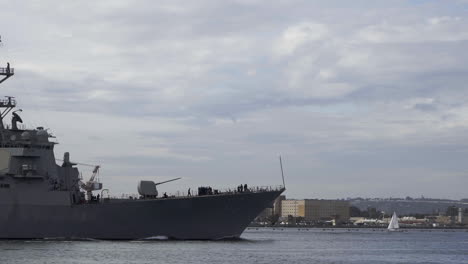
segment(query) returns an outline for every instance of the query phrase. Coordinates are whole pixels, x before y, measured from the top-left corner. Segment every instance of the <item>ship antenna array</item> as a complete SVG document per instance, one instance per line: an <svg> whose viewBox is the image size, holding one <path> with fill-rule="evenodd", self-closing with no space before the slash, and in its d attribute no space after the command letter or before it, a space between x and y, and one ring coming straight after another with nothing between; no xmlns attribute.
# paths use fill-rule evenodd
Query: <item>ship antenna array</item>
<svg viewBox="0 0 468 264"><path fill-rule="evenodd" d="M283 187L285 188L285 184L284 173L283 169L282 160L281 156L279 156L280 166L281 170L281 174L283 183Z"/></svg>
<svg viewBox="0 0 468 264"><path fill-rule="evenodd" d="M8 62L6 67L0 67L0 76L4 76L0 79L0 83L4 82L5 80L14 75L14 69L12 68L10 68L10 64ZM3 43L0 35L0 44L2 44Z"/></svg>
<svg viewBox="0 0 468 264"><path fill-rule="evenodd" d="M0 110L0 130L4 130L3 121L4 117L14 108L16 107L16 102L13 97L7 95L7 99L0 100L0 109L4 109L5 110ZM9 65L8 61L6 67L0 67L0 83L4 82L6 80L12 76L14 75L14 68L10 68L10 63ZM2 43L1 39L1 35L0 38L0 44Z"/></svg>

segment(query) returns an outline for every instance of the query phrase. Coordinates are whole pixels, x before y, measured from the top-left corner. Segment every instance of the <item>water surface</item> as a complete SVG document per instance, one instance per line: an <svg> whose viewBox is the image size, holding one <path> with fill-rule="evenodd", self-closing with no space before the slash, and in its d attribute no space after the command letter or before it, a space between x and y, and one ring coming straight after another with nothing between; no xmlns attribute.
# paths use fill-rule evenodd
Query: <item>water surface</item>
<svg viewBox="0 0 468 264"><path fill-rule="evenodd" d="M73 263L87 263L91 264L108 263L230 263L372 263L468 263L468 232L464 230L410 230L403 232L388 232L382 229L326 229L250 228L244 233L241 240L231 241L177 241L163 240L141 241L45 241L41 240L23 241L0 241L0 263L58 263L62 264Z"/></svg>

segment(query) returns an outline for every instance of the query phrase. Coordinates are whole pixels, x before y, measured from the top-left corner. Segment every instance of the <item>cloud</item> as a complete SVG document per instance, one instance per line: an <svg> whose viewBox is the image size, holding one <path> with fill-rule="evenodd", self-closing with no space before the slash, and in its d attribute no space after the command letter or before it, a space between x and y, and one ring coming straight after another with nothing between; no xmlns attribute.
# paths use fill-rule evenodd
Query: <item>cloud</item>
<svg viewBox="0 0 468 264"><path fill-rule="evenodd" d="M433 17L429 18L425 21L414 22L409 25L405 23L398 22L394 24L386 21L376 25L370 25L358 31L358 39L355 41L360 41L374 43L417 43L440 42L444 42L463 41L468 39L468 33L465 33L462 29L467 23L459 17L453 17L444 16L440 17Z"/></svg>
<svg viewBox="0 0 468 264"><path fill-rule="evenodd" d="M304 22L293 26L288 27L284 32L274 47L274 52L281 56L290 55L298 49L307 44L313 44L311 43L323 40L327 37L328 30L327 26L322 24L310 22Z"/></svg>

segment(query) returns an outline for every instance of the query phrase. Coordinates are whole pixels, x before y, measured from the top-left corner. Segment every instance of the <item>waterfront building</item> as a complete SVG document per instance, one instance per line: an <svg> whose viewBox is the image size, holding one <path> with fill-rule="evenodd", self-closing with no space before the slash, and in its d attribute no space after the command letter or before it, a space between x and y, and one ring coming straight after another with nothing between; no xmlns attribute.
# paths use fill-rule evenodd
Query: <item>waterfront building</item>
<svg viewBox="0 0 468 264"><path fill-rule="evenodd" d="M305 219L309 221L313 221L326 219L331 218L340 221L345 221L349 220L349 209L350 205L349 202L340 200L317 200L307 199L305 203Z"/></svg>
<svg viewBox="0 0 468 264"><path fill-rule="evenodd" d="M468 225L468 218L465 212L466 210L466 209L464 210L463 208L459 208L458 210L457 223L463 225Z"/></svg>
<svg viewBox="0 0 468 264"><path fill-rule="evenodd" d="M340 200L329 200L307 199L301 200L282 200L282 212L281 216L284 218L291 217L303 217L305 221L310 221L329 220L333 219L339 221L345 221L349 220L349 209L350 205L349 202Z"/></svg>
<svg viewBox="0 0 468 264"><path fill-rule="evenodd" d="M301 217L305 217L305 200L290 199L286 199L281 201L281 217L285 218L292 217L296 217L294 218Z"/></svg>
<svg viewBox="0 0 468 264"><path fill-rule="evenodd" d="M440 215L436 217L435 222L438 225L449 225L453 224L453 220L450 216Z"/></svg>

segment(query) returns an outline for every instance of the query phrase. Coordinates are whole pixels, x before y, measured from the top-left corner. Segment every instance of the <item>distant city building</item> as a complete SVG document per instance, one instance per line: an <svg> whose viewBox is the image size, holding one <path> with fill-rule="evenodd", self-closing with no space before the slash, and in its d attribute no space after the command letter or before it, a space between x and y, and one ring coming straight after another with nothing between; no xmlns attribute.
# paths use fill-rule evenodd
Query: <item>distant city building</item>
<svg viewBox="0 0 468 264"><path fill-rule="evenodd" d="M281 217L286 218L290 216L295 217L305 217L305 200L287 199L281 201Z"/></svg>
<svg viewBox="0 0 468 264"><path fill-rule="evenodd" d="M457 222L458 224L467 225L468 225L468 214L467 216L468 210L461 208L460 207L458 211Z"/></svg>
<svg viewBox="0 0 468 264"><path fill-rule="evenodd" d="M438 215L440 216L436 216L435 223L438 225L449 225L453 224L453 220L452 217L443 215Z"/></svg>
<svg viewBox="0 0 468 264"><path fill-rule="evenodd" d="M358 198L348 199L352 206L359 208L362 212L370 208L375 208L379 211L383 211L387 214L391 215L395 211L398 215L421 214L436 214L440 212L446 212L449 207L453 206L459 208L468 209L468 203L465 199L457 201L458 200L430 199L426 198L422 199L414 199L409 197L407 198L393 198L389 199L379 198L365 198L367 199ZM459 213L456 211L454 215L455 216Z"/></svg>
<svg viewBox="0 0 468 264"><path fill-rule="evenodd" d="M319 220L327 218L331 218L342 221L346 221L349 220L349 209L350 205L348 201L334 200L306 200L305 207L305 220Z"/></svg>
<svg viewBox="0 0 468 264"><path fill-rule="evenodd" d="M313 221L322 220L333 219L341 221L345 221L349 220L349 209L350 205L348 201L336 200L328 200L306 199L301 200L282 200L282 212L281 217L286 218L290 216L295 217L303 217L307 221Z"/></svg>

